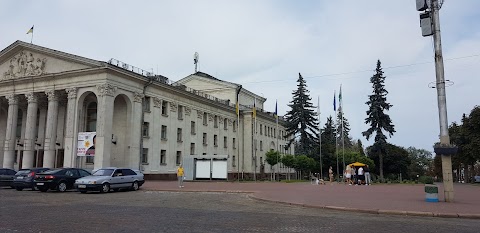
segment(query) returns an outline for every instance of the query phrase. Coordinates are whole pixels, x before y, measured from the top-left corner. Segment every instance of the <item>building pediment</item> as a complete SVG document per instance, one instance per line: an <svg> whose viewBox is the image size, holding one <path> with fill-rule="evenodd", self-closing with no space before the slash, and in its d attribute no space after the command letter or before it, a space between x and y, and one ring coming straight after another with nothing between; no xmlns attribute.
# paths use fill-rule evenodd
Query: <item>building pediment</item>
<svg viewBox="0 0 480 233"><path fill-rule="evenodd" d="M35 45L29 44L21 41L17 41L5 49L0 52L0 81L16 79L20 79L26 77L39 76L47 74L52 74L84 69L97 67L101 67L101 62L69 54Z"/></svg>

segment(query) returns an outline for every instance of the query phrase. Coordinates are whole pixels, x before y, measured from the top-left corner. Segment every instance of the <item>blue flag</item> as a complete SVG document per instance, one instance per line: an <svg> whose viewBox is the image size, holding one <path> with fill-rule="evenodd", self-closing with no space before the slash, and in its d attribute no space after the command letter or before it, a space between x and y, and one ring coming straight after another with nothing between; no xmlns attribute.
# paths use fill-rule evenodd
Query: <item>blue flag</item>
<svg viewBox="0 0 480 233"><path fill-rule="evenodd" d="M334 98L333 103L334 111L336 111L336 91L334 91Z"/></svg>

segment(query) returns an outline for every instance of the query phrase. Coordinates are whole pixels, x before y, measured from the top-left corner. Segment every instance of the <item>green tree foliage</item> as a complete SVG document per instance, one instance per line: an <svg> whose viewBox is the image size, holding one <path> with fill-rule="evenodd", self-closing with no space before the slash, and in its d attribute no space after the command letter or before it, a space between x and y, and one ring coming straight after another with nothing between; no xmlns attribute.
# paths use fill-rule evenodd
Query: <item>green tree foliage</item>
<svg viewBox="0 0 480 233"><path fill-rule="evenodd" d="M315 160L305 155L297 155L299 156L295 156L294 168L298 171L300 171L304 174L313 171L315 168L316 164Z"/></svg>
<svg viewBox="0 0 480 233"><path fill-rule="evenodd" d="M266 162L271 166L271 168L277 164L279 161L280 163L280 153L278 151L270 150L265 154L266 158Z"/></svg>
<svg viewBox="0 0 480 233"><path fill-rule="evenodd" d="M389 143L387 143L384 151L380 152L375 150L375 146L373 145L367 148L367 153L370 159L371 159L376 163L374 164L379 164L381 154L383 157L384 167L384 171L385 175L393 174L395 176L401 173L403 177L408 178L408 167L410 166L411 162L408 151L402 147L397 146ZM379 174L380 170L377 166L376 168L372 169L374 173Z"/></svg>
<svg viewBox="0 0 480 233"><path fill-rule="evenodd" d="M294 168L295 162L295 157L293 155L287 154L283 156L282 155L281 160L282 164L289 169L292 168ZM290 179L290 170L288 173L288 179Z"/></svg>
<svg viewBox="0 0 480 233"><path fill-rule="evenodd" d="M431 152L423 149L417 149L414 147L410 147L406 149L408 153L410 160L410 164L408 167L408 172L407 177L414 180L417 175L422 176L428 175L428 173L433 164L433 157Z"/></svg>
<svg viewBox="0 0 480 233"><path fill-rule="evenodd" d="M364 148L361 140L359 139L358 138L356 145L356 150L363 156L365 156Z"/></svg>
<svg viewBox="0 0 480 233"><path fill-rule="evenodd" d="M387 111L393 106L387 102L387 97L388 92L385 88L384 82L386 77L383 74L380 61L378 59L375 73L370 79L373 89L373 94L369 96L369 100L365 103L370 107L367 111L367 117L364 122L371 127L362 133L366 138L368 140L373 133L375 133L375 141L373 146L373 150L378 157L379 155L379 161L377 163L379 167L380 180L384 181L384 173L383 164L384 166L383 156L386 152L387 146L385 131L389 134L390 137L396 132L389 115L384 112Z"/></svg>
<svg viewBox="0 0 480 233"><path fill-rule="evenodd" d="M286 133L285 138L291 138L288 142L287 146L289 147L298 136L298 145L295 149L296 154L304 154L311 155L315 152L314 147L317 141L318 129L318 121L316 117L316 113L307 89L306 83L300 73L299 74L297 89L292 93L293 99L288 106L292 109L285 114L286 126Z"/></svg>
<svg viewBox="0 0 480 233"><path fill-rule="evenodd" d="M458 146L458 151L456 155L452 157L452 164L455 169L459 169L463 166L473 166L476 162L480 160L480 106L475 106L471 111L469 115L463 114L462 121L460 125L455 122L450 125L449 130L450 139L452 144ZM435 164L435 170L441 170L441 164ZM474 174L467 174L468 178Z"/></svg>
<svg viewBox="0 0 480 233"><path fill-rule="evenodd" d="M342 135L344 139L345 148L351 148L353 144L349 134L350 130L350 125L348 121L348 119L346 119L342 111L339 111L337 115L337 129L338 135L337 133L338 141L337 139L338 145L338 146L342 146ZM342 117L343 119L343 127L342 124Z"/></svg>

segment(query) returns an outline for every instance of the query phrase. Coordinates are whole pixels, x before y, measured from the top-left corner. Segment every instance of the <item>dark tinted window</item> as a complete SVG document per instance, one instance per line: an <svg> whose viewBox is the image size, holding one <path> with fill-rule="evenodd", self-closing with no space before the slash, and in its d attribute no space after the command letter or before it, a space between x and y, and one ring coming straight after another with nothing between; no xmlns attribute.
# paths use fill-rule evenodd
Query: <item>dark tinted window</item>
<svg viewBox="0 0 480 233"><path fill-rule="evenodd" d="M29 173L30 171L30 169L23 169L19 171L14 175L25 175Z"/></svg>
<svg viewBox="0 0 480 233"><path fill-rule="evenodd" d="M73 169L69 169L65 171L65 175L68 177L77 177L79 176L77 170Z"/></svg>
<svg viewBox="0 0 480 233"><path fill-rule="evenodd" d="M79 172L81 177L92 175L90 173L84 170L80 169L78 170Z"/></svg>
<svg viewBox="0 0 480 233"><path fill-rule="evenodd" d="M16 173L16 171L12 170L8 170L7 174L10 175L15 175Z"/></svg>
<svg viewBox="0 0 480 233"><path fill-rule="evenodd" d="M123 169L123 174L126 175L135 175L137 174L130 169Z"/></svg>
<svg viewBox="0 0 480 233"><path fill-rule="evenodd" d="M0 175L6 175L7 174L7 170L5 169L0 169Z"/></svg>
<svg viewBox="0 0 480 233"><path fill-rule="evenodd" d="M115 169L101 169L97 170L94 174L93 172L93 175L98 176L111 176L114 170Z"/></svg>

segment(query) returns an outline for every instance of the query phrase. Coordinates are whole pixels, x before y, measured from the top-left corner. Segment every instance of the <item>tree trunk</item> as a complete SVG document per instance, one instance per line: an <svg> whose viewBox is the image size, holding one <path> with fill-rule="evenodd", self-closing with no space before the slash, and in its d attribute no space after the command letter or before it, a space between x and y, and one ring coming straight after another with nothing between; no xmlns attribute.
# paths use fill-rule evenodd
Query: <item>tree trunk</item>
<svg viewBox="0 0 480 233"><path fill-rule="evenodd" d="M379 166L380 178L380 182L382 182L383 184L384 180L383 167L383 156L381 152L379 155L379 164L380 162Z"/></svg>

